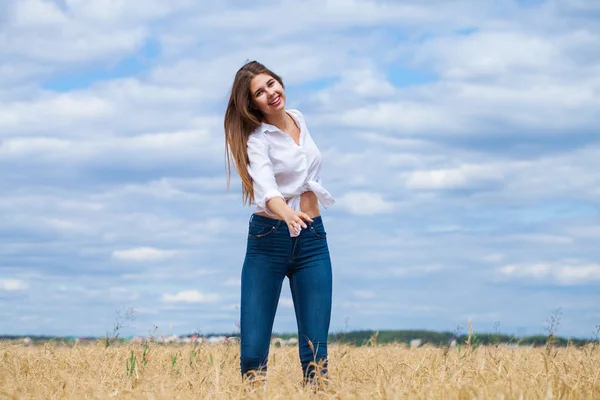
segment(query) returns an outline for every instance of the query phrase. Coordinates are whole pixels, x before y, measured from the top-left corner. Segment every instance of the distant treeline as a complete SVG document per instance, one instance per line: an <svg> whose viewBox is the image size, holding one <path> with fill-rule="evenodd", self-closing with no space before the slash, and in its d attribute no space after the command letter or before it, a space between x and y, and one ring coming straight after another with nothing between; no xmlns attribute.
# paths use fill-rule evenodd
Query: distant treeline
<svg viewBox="0 0 600 400"><path fill-rule="evenodd" d="M457 346L465 345L469 337L467 334L457 334L450 332L441 332L422 330L361 330L356 331L333 333L329 334L329 341L333 343L342 343L360 346L374 344L402 343L407 344L414 340L420 340L420 345L428 344L436 346L446 346L455 341ZM543 335L536 335L524 337L517 337L510 335L496 333L492 334L484 333L474 333L471 337L470 342L472 346L481 345L510 344L527 346L528 345L538 346L545 345L550 342L557 346L565 346L569 345L580 346L593 342L598 343L597 339L568 338ZM298 336L293 333L272 335L285 339Z"/></svg>
<svg viewBox="0 0 600 400"><path fill-rule="evenodd" d="M469 335L449 332L441 332L422 330L361 330L357 331L331 333L328 340L332 343L344 343L358 346L379 344L398 343L410 344L412 340L420 340L420 345L428 344L436 346L447 346L454 341L457 346L465 345L469 339ZM517 337L509 335L496 333L474 333L470 339L471 346L504 344L541 346L550 342L557 346L582 346L589 343L599 343L598 339L567 338L544 335L538 335L523 337ZM16 340L28 337L31 341L36 343L49 341L68 342L77 340L82 341L91 341L103 338L98 337L62 337L38 335L17 336L13 335L0 335L0 340ZM216 333L199 335L205 337L218 336L239 337L239 333ZM278 337L285 340L298 336L294 333L286 333L278 334L274 333L272 337ZM120 342L129 341L121 337ZM190 337L193 335L189 334L180 337Z"/></svg>
<svg viewBox="0 0 600 400"><path fill-rule="evenodd" d="M419 339L421 345L425 344L429 344L437 346L444 346L456 341L456 345L462 345L466 344L469 337L466 333L457 335L451 332L439 332L423 330L393 330L381 331L365 330L363 331L355 331L330 334L328 339L332 342L336 342L347 343L357 345L366 345L376 343L382 344L387 343L404 343L408 344L413 340ZM546 345L549 341L558 346L565 346L569 345L582 346L588 343L598 341L593 339L568 338L560 337L551 337L547 335L538 335L523 337L517 337L509 335L496 333L491 334L487 333L474 333L471 337L470 341L471 345L492 345L501 343L505 344L534 345L532 346Z"/></svg>

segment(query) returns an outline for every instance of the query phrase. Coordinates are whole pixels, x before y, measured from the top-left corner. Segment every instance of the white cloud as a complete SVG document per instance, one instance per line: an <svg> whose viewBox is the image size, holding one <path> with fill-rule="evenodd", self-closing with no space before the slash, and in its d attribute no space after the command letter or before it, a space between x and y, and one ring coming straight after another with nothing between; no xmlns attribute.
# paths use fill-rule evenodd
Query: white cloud
<svg viewBox="0 0 600 400"><path fill-rule="evenodd" d="M5 135L17 132L48 132L49 126L61 128L78 126L72 130L52 132L57 136L82 136L84 132L90 131L84 124L103 118L108 118L115 114L115 105L93 93L76 93L41 95L34 100L22 101L13 101L5 104L0 111L0 127Z"/></svg>
<svg viewBox="0 0 600 400"><path fill-rule="evenodd" d="M572 151L565 151L559 154L546 155L526 161L515 161L504 164L503 173L505 177L503 184L505 192L519 197L540 198L562 197L571 198L598 198L600 194L597 189L600 185L600 175L593 171L598 168L600 158L598 156L600 149L597 145L591 144Z"/></svg>
<svg viewBox="0 0 600 400"><path fill-rule="evenodd" d="M114 187L105 192L99 193L93 196L96 201L106 203L106 202L117 203L120 201L126 201L138 198L150 199L148 198L161 199L168 201L195 202L202 201L206 201L212 198L216 201L216 197L224 195L226 188L226 181L224 176L213 177L209 176L207 177L189 178L163 177L159 179L136 184L127 184L122 186ZM211 218L204 223L218 225L226 222L216 218ZM214 229L218 226L210 226ZM237 183L233 181L232 186Z"/></svg>
<svg viewBox="0 0 600 400"><path fill-rule="evenodd" d="M552 279L561 284L571 285L582 284L600 280L600 264L593 263L575 260L565 260L561 261L544 263L514 264L505 265L498 270L502 275L515 278L544 279Z"/></svg>
<svg viewBox="0 0 600 400"><path fill-rule="evenodd" d="M24 290L29 288L29 284L22 280L14 279L0 279L0 289L2 289L6 291L19 291Z"/></svg>
<svg viewBox="0 0 600 400"><path fill-rule="evenodd" d="M289 297L285 297L281 296L279 300L279 306L285 308L293 308L293 299Z"/></svg>
<svg viewBox="0 0 600 400"><path fill-rule="evenodd" d="M600 264L588 263L590 264L570 265L563 265L556 270L555 273L556 279L562 282L575 284L580 283L584 283L592 281L600 281Z"/></svg>
<svg viewBox="0 0 600 400"><path fill-rule="evenodd" d="M194 21L206 29L227 29L236 28L243 31L248 30L262 30L254 22L260 14L266 19L275 20L281 15L287 15L291 13L295 16L293 23L283 24L275 24L269 33L273 35L289 34L317 30L321 33L327 30L336 30L343 27L352 26L379 26L387 24L417 24L424 21L431 22L440 19L429 8L411 4L402 4L357 0L340 0L317 1L314 0L300 3L283 2L253 9L241 9L219 15L209 14ZM440 6L448 11L452 7L445 7L443 2Z"/></svg>
<svg viewBox="0 0 600 400"><path fill-rule="evenodd" d="M546 264L535 263L537 264L521 265L508 265L504 266L500 269L501 273L508 276L512 276L533 277L533 278L546 276L549 273L550 269Z"/></svg>
<svg viewBox="0 0 600 400"><path fill-rule="evenodd" d="M15 26L23 28L43 27L48 26L59 26L68 22L56 3L39 0L30 0L14 3L12 10L12 20Z"/></svg>
<svg viewBox="0 0 600 400"><path fill-rule="evenodd" d="M435 82L399 90L394 96L357 104L354 99L344 102L344 107L326 111L324 115L330 122L371 129L377 127L405 137L413 135L442 136L489 136L500 137L515 131L528 135L543 136L548 135L569 136L575 131L592 131L600 122L597 110L600 106L598 67L600 59L585 50L600 46L600 36L596 29L572 29L567 25L553 32L540 27L537 32L533 27L540 19L537 9L531 12L515 12L514 23L485 26L481 23L473 23L480 28L467 35L432 35L430 39L418 40L403 45L397 57L402 65L408 65L417 70L434 74L440 78ZM560 20L559 15L549 12L545 21ZM337 88L326 88L321 95L334 94Z"/></svg>
<svg viewBox="0 0 600 400"><path fill-rule="evenodd" d="M394 209L394 203L385 200L381 194L368 192L349 192L339 198L337 204L351 214L364 216L368 215L383 214L392 212Z"/></svg>
<svg viewBox="0 0 600 400"><path fill-rule="evenodd" d="M59 232L70 234L88 234L93 233L96 231L84 222L60 218L45 217L40 220L40 222L42 225Z"/></svg>
<svg viewBox="0 0 600 400"><path fill-rule="evenodd" d="M547 67L558 68L567 61L560 55L560 50L552 40L547 37L537 37L530 34L508 31L483 31L469 35L437 38L427 41L418 47L413 62L425 67L434 67L442 76L452 79L467 79L481 77L496 79L500 78L513 70L520 72L524 70L537 72L541 70L547 71Z"/></svg>
<svg viewBox="0 0 600 400"><path fill-rule="evenodd" d="M190 290L188 291L181 291L175 294L164 294L162 297L162 301L170 303L209 303L216 302L220 300L220 295L214 293L210 293L206 294L196 290Z"/></svg>
<svg viewBox="0 0 600 400"><path fill-rule="evenodd" d="M323 115L322 119L328 123L366 129L383 129L404 137L423 135L431 137L448 136L470 136L474 134L499 137L514 131L520 131L529 136L541 136L549 134L556 136L571 134L572 130L590 131L598 124L600 117L594 112L600 105L600 97L594 89L600 86L600 82L594 78L584 79L580 82L569 82L567 75L559 79L544 78L551 81L547 84L528 82L512 87L501 82L441 82L425 85L403 92L400 99L389 99L346 108L340 107ZM547 119L548 113L552 113L557 118ZM578 74L577 68L572 68L572 74Z"/></svg>
<svg viewBox="0 0 600 400"><path fill-rule="evenodd" d="M35 158L28 163L47 163L53 166L68 165L114 165L139 167L152 165L160 160L165 163L185 164L197 159L201 155L206 155L203 163L217 157L215 153L210 154L211 150L216 150L217 143L213 142L206 132L195 130L190 131L146 134L123 138L115 137L108 137L103 139L79 140L68 140L36 137L8 139L0 143L0 159L18 160Z"/></svg>
<svg viewBox="0 0 600 400"><path fill-rule="evenodd" d="M464 131L474 125L461 112L457 112L446 107L438 106L433 102L427 101L416 101L412 100L404 101L393 100L389 101L383 101L370 103L364 106L345 109L336 113L330 113L324 118L332 123L355 127L371 129L389 129L403 136L425 133L454 133Z"/></svg>
<svg viewBox="0 0 600 400"><path fill-rule="evenodd" d="M175 256L178 252L176 251L162 250L150 247L141 247L125 250L118 250L113 252L113 257L120 260L129 261L141 262L142 261L152 261L163 260Z"/></svg>
<svg viewBox="0 0 600 400"><path fill-rule="evenodd" d="M67 0L62 7L54 2L38 0L29 0L15 3L9 9L8 23L2 25L0 32L0 40L7 54L25 58L34 59L39 62L65 64L107 59L112 62L130 52L138 49L150 35L149 23L164 17L175 11L185 9L191 2L184 0L167 3L158 1L137 1Z"/></svg>
<svg viewBox="0 0 600 400"><path fill-rule="evenodd" d="M313 95L314 100L319 102L321 107L332 109L337 108L342 97L346 107L361 101L380 101L390 97L397 93L397 89L385 77L383 73L372 67L367 66L366 68L342 71L338 82L332 86Z"/></svg>
<svg viewBox="0 0 600 400"><path fill-rule="evenodd" d="M504 178L501 170L493 166L479 165L462 165L456 168L432 170L426 171L416 171L411 173L408 177L406 183L407 187L418 189L452 189L468 187L482 183L495 182L501 182Z"/></svg>

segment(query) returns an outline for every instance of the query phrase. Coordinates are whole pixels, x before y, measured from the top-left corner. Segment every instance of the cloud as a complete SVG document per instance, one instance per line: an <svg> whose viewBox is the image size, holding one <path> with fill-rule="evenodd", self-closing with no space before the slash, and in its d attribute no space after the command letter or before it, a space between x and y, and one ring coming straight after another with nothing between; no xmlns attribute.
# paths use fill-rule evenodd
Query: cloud
<svg viewBox="0 0 600 400"><path fill-rule="evenodd" d="M503 179L502 171L497 169L493 166L471 165L462 165L457 168L425 171L416 171L411 173L408 178L406 184L408 188L423 189L450 189L463 188L488 182L490 183L501 182Z"/></svg>
<svg viewBox="0 0 600 400"><path fill-rule="evenodd" d="M534 263L513 265L513 264L503 266L499 270L502 275L512 278L528 278L536 280L547 279L551 279L560 284L569 285L583 284L600 280L600 264L593 263L579 260L565 260L561 261L546 263Z"/></svg>
<svg viewBox="0 0 600 400"><path fill-rule="evenodd" d="M509 276L517 275L520 276L536 278L537 277L542 277L547 275L549 271L549 267L545 264L532 264L528 265L523 265L519 266L515 265L509 265L503 266L500 270L502 274Z"/></svg>
<svg viewBox="0 0 600 400"><path fill-rule="evenodd" d="M16 279L1 279L0 282L0 289L2 289L6 291L19 291L24 290L29 288L29 284L26 282L22 280Z"/></svg>
<svg viewBox="0 0 600 400"><path fill-rule="evenodd" d="M220 300L220 295L213 293L206 294L196 290L190 290L188 291L181 291L175 294L165 294L161 297L163 302L172 303L211 303L216 302Z"/></svg>
<svg viewBox="0 0 600 400"><path fill-rule="evenodd" d="M293 308L293 299L289 297L284 297L282 296L279 301L279 307L286 308Z"/></svg>
<svg viewBox="0 0 600 400"><path fill-rule="evenodd" d="M534 12L514 12L515 25L485 26L468 34L432 35L425 39L410 41L399 48L397 57L401 65L437 76L435 80L398 91L392 96L385 95L377 100L366 101L361 104L355 101L343 102L351 106L326 111L329 122L355 127L384 129L400 136L450 137L480 135L502 137L515 130L526 136L568 136L575 132L592 132L600 119L594 111L600 104L597 75L598 57L588 56L585 48L597 47L600 43L597 29L569 29L567 20L563 20L564 27L552 33L540 27L523 28L529 24L537 24L539 20L535 18L540 9ZM561 19L551 11L543 6L547 21ZM327 88L333 94L337 89Z"/></svg>
<svg viewBox="0 0 600 400"><path fill-rule="evenodd" d="M106 59L118 59L139 48L150 35L149 23L165 17L171 13L185 9L190 2L185 0L174 1L167 4L154 0L145 2L133 1L122 2L120 1L106 2L99 0L83 1L68 1L61 4L40 0L33 0L22 2L15 2L8 10L8 21L0 32L0 40L4 41L6 54L19 57L36 59L41 62L61 64L81 63Z"/></svg>
<svg viewBox="0 0 600 400"><path fill-rule="evenodd" d="M22 159L30 157L36 157L36 162L50 164L55 166L62 165L113 165L117 163L121 166L143 167L159 160L166 163L184 163L185 159L190 160L207 150L212 144L204 131L189 131L187 132L178 132L145 134L127 138L115 138L99 140L65 140L45 138L33 138L13 139L5 140L0 148L0 158L13 159Z"/></svg>
<svg viewBox="0 0 600 400"><path fill-rule="evenodd" d="M462 80L485 77L493 80L501 79L514 70L515 73L548 71L548 66L559 69L567 60L560 56L560 49L548 36L536 36L524 32L506 31L481 31L469 35L434 38L420 45L412 62L425 68L430 67L435 68L437 73L445 78Z"/></svg>
<svg viewBox="0 0 600 400"><path fill-rule="evenodd" d="M395 86L389 82L382 71L377 71L376 67L371 66L367 66L361 69L357 68L355 69L342 71L338 81L326 89L320 91L311 96L322 108L329 109L335 109L338 104L340 98L345 98L346 107L355 104L361 104L361 101L379 101L383 99L389 98L396 94L397 90Z"/></svg>
<svg viewBox="0 0 600 400"><path fill-rule="evenodd" d="M349 26L377 26L402 23L407 24L416 24L425 20L433 21L437 18L429 12L428 8L410 4L401 4L358 0L346 1L332 1L320 2L312 0L301 4L295 4L284 2L251 9L239 9L227 14L216 17L210 13L195 21L207 29L230 29L234 27L242 31L256 31L261 30L253 22L258 14L270 19L276 19L278 15L284 15L293 10L296 16L294 23L276 25L270 33L274 35L290 34L315 30L323 31L334 30Z"/></svg>
<svg viewBox="0 0 600 400"><path fill-rule="evenodd" d="M142 247L138 248L131 249L125 250L118 250L113 252L113 257L119 260L140 262L145 261L152 261L163 260L169 258L171 258L177 254L177 251L163 250L153 248L149 247Z"/></svg>
<svg viewBox="0 0 600 400"><path fill-rule="evenodd" d="M343 208L352 214L362 216L379 214L390 213L395 208L394 203L384 200L381 194L377 193L363 192L349 192L340 197L338 202L339 206Z"/></svg>
<svg viewBox="0 0 600 400"><path fill-rule="evenodd" d="M5 133L23 132L27 133L36 132L47 132L48 121L52 121L52 126L63 128L77 126L77 123L83 123L109 117L115 113L114 105L93 93L83 93L55 94L48 94L39 96L35 100L7 102L0 112L0 125ZM54 132L54 135L82 135L81 126L79 129Z"/></svg>

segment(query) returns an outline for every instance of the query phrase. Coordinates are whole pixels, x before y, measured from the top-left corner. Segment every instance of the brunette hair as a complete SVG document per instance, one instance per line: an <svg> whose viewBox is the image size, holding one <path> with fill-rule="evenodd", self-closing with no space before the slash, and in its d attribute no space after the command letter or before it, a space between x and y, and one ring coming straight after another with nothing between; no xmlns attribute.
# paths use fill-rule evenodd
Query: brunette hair
<svg viewBox="0 0 600 400"><path fill-rule="evenodd" d="M255 76L263 73L271 76L284 87L282 78L257 61L246 62L236 73L224 118L225 142L225 151L227 174L227 185L228 191L230 186L231 166L233 162L242 182L242 196L244 204L251 204L254 200L252 179L248 171L247 141L251 133L260 126L264 118L262 114L255 105L250 90L250 83Z"/></svg>

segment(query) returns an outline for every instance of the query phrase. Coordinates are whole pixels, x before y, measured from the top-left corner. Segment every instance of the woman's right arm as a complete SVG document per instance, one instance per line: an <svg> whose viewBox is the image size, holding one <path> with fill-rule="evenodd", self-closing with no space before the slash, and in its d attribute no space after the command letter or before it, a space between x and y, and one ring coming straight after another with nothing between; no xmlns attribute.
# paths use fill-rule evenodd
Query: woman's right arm
<svg viewBox="0 0 600 400"><path fill-rule="evenodd" d="M251 135L248 140L247 144L248 164L248 170L253 182L254 200L257 205L265 210L268 215L275 216L276 214L267 207L267 202L274 198L279 198L284 202L284 198L278 188L275 178L272 163L268 155L268 151L265 145L255 136Z"/></svg>

